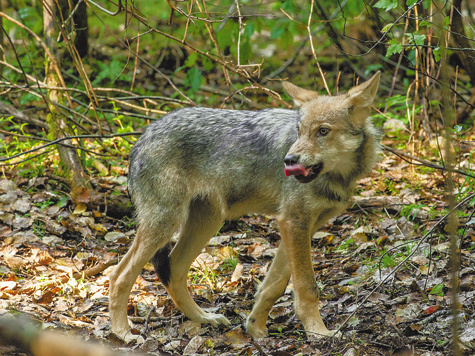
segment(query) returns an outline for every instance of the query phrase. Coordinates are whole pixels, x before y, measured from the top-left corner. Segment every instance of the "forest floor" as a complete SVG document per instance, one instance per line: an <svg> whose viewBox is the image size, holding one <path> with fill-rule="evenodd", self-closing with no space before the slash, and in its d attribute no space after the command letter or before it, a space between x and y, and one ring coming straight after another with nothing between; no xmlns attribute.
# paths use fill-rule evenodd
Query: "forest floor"
<svg viewBox="0 0 475 356"><path fill-rule="evenodd" d="M0 184L0 314L3 322L22 316L32 319L40 329L51 329L79 340L98 340L116 349L158 355L187 355L198 354L245 355L449 355L452 348L450 298L450 244L443 217L448 211L444 196L445 180L443 172L418 168L390 153L384 153L381 163L370 177L360 182L355 203L342 215L329 222L312 238L314 266L317 280L321 288L321 314L329 329L338 328L352 312L357 311L342 329L340 338L308 339L294 310L291 284L272 310L268 323L269 337L254 341L244 332L243 324L252 307L256 288L265 275L280 239L275 220L262 216L248 216L226 223L194 263L189 275L189 289L197 303L207 310L222 313L233 323L230 327L216 328L191 322L175 307L150 266L146 266L135 284L129 300L128 313L136 331L145 334L145 343L138 345L124 345L109 336L108 291L110 272L127 250L135 234L135 225L129 217L111 218L101 198L94 204L73 206L61 183L47 176L30 179L19 178L17 171L6 171ZM458 250L461 259L459 305L461 346L467 355L475 353L475 256L473 252L475 241L473 209L466 204L459 207ZM126 176L117 175L93 178L99 198L126 193ZM459 201L470 195L472 186L463 176L457 176ZM2 346L1 355L17 355L21 351L13 346Z"/></svg>

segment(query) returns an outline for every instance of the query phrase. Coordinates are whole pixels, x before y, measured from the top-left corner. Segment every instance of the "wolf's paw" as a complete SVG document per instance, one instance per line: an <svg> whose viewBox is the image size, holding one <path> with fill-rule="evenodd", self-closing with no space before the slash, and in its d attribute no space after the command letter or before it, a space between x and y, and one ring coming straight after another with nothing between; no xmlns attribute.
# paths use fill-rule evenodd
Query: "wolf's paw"
<svg viewBox="0 0 475 356"><path fill-rule="evenodd" d="M222 325L226 326L230 326L231 322L223 315L222 314L218 314L206 313L203 317L202 323L208 323L215 327Z"/></svg>
<svg viewBox="0 0 475 356"><path fill-rule="evenodd" d="M310 331L307 330L307 337L313 339L319 339L327 337L333 337L340 338L342 335L342 333L337 330L332 330L324 329L326 330Z"/></svg>
<svg viewBox="0 0 475 356"><path fill-rule="evenodd" d="M268 333L267 328L259 328L252 326L250 326L246 328L246 332L255 340L256 339L264 338L268 336Z"/></svg>
<svg viewBox="0 0 475 356"><path fill-rule="evenodd" d="M256 339L263 338L268 336L268 332L265 323L265 321L263 325L259 325L255 319L253 318L248 317L245 323L246 332L254 339Z"/></svg>
<svg viewBox="0 0 475 356"><path fill-rule="evenodd" d="M126 331L120 332L116 332L112 331L113 334L117 337L122 340L127 344L133 342L138 345L142 344L146 341L145 340L142 335L138 334L138 335L133 334L130 329Z"/></svg>

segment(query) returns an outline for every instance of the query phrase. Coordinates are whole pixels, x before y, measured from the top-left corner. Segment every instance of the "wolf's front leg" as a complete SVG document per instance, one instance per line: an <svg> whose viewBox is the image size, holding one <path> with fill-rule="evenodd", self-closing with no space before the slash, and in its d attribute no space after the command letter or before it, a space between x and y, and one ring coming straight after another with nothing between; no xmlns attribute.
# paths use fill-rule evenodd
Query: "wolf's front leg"
<svg viewBox="0 0 475 356"><path fill-rule="evenodd" d="M287 218L279 220L279 224L283 241L285 245L289 261L295 294L295 306L296 312L302 322L305 329L309 337L329 336L333 336L335 332L327 329L321 317L319 310L319 293L314 274L311 255L311 238L309 229L306 227L310 226L310 222L304 220L307 216L301 217L299 216L297 221Z"/></svg>
<svg viewBox="0 0 475 356"><path fill-rule="evenodd" d="M277 300L284 292L290 278L290 267L288 263L286 251L283 240L281 241L275 257L268 272L266 277L260 286L255 296L256 300L252 311L246 321L246 332L255 339L267 336L266 320L272 307Z"/></svg>

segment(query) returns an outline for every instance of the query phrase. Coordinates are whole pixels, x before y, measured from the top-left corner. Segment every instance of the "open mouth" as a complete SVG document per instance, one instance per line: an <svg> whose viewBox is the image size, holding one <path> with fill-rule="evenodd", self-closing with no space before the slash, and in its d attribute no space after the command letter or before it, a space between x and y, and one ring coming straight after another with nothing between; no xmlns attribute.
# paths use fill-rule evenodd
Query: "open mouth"
<svg viewBox="0 0 475 356"><path fill-rule="evenodd" d="M323 163L319 163L319 164L308 167L304 167L303 165L297 163L295 164L285 166L285 173L287 177L293 175L301 183L306 183L310 182L316 178L323 169Z"/></svg>

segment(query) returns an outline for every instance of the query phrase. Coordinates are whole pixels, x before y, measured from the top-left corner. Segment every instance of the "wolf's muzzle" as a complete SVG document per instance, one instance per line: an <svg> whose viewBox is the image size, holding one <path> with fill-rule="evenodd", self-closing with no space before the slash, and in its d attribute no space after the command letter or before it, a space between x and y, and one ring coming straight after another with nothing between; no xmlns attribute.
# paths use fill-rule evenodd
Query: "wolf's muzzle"
<svg viewBox="0 0 475 356"><path fill-rule="evenodd" d="M284 157L284 162L286 166L291 166L297 164L300 158L300 155L296 154L288 154L290 155L286 155L285 159Z"/></svg>
<svg viewBox="0 0 475 356"><path fill-rule="evenodd" d="M284 158L285 168L285 173L287 177L293 175L299 182L303 183L307 183L315 179L321 171L323 167L322 163L308 167L304 167L303 165L299 163L300 155L296 154L289 154Z"/></svg>

